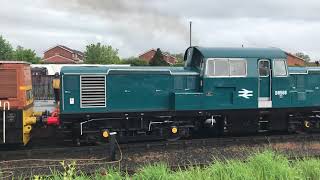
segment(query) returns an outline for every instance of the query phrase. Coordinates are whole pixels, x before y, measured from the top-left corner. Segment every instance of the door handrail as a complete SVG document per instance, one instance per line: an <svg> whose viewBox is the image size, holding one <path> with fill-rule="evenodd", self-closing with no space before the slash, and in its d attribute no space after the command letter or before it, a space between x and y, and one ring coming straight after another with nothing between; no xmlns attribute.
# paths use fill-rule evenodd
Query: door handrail
<svg viewBox="0 0 320 180"><path fill-rule="evenodd" d="M3 103L3 143L6 143L6 107L9 112L10 108L10 102L7 101ZM1 106L1 100L0 102L0 108Z"/></svg>

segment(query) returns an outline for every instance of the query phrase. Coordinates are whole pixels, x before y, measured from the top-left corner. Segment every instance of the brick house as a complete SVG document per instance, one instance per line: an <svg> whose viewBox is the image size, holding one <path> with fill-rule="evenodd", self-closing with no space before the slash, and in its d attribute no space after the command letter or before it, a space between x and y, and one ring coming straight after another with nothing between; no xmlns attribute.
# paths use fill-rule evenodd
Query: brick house
<svg viewBox="0 0 320 180"><path fill-rule="evenodd" d="M84 55L84 53L80 52L80 51L69 48L65 46L59 45L56 46L49 49L44 52L43 62L47 64L74 64L83 63Z"/></svg>
<svg viewBox="0 0 320 180"><path fill-rule="evenodd" d="M288 64L288 66L305 66L305 60L290 53L286 52L287 56Z"/></svg>
<svg viewBox="0 0 320 180"><path fill-rule="evenodd" d="M141 59L147 62L151 62L150 61L154 56L157 50L153 49L152 49L148 51L147 51L144 53L140 55L139 54L139 59ZM176 63L177 61L176 57L172 56L171 55L167 53L163 53L164 60L171 65Z"/></svg>

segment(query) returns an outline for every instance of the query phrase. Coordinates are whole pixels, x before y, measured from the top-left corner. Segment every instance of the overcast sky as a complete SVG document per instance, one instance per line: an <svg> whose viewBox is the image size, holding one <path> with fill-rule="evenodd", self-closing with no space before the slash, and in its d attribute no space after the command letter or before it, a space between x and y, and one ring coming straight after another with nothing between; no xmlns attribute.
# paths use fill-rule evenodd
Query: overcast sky
<svg viewBox="0 0 320 180"><path fill-rule="evenodd" d="M15 46L19 45L34 49L41 56L46 49L59 44L83 51L88 44L100 42L111 45L118 49L121 57L136 56L146 50L159 47L165 51L173 53L182 53L189 45L188 33L190 19L193 23L193 45L223 47L241 47L242 43L246 47L278 47L290 52L303 52L310 55L313 60L320 60L320 0L314 0L266 0L262 1L246 0L199 0L195 1L177 0L0 0L0 34Z"/></svg>

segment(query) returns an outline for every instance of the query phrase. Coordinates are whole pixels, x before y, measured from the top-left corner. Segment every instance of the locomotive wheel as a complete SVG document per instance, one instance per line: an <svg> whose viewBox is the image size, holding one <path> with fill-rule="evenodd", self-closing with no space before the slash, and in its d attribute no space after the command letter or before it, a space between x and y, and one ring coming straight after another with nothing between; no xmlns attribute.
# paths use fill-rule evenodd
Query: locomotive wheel
<svg viewBox="0 0 320 180"><path fill-rule="evenodd" d="M185 136L186 131L181 128L181 129L176 126L171 126L168 130L168 134L166 136L166 140L169 141L176 141L180 139L181 137Z"/></svg>
<svg viewBox="0 0 320 180"><path fill-rule="evenodd" d="M175 137L170 137L166 138L166 140L171 142L179 140L181 137L182 136L173 136Z"/></svg>

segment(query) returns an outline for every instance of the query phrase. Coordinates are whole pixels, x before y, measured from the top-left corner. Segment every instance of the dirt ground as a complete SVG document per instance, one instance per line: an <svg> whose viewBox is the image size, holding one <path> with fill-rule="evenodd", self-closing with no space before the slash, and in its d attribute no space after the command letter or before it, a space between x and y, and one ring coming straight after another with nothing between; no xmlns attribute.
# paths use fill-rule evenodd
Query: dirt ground
<svg viewBox="0 0 320 180"><path fill-rule="evenodd" d="M238 159L243 159L255 153L267 150L272 150L283 154L291 158L304 156L316 157L320 157L320 141L313 141L309 142L297 142L275 143L251 145L237 145L213 147L207 146L190 147L186 146L178 149L174 148L166 148L164 147L157 149L144 150L143 152L128 150L118 151L116 155L116 161L110 162L100 156L96 156L92 154L81 155L81 158L87 158L91 160L80 160L74 162L79 170L91 173L96 171L99 169L106 169L112 167L119 168L123 171L127 171L131 172L136 170L140 167L149 164L162 162L167 163L171 166L174 167L190 165L203 165L214 162L215 160ZM52 161L43 159L38 160L12 161L4 162L0 162L0 169L3 171L14 173L18 178L20 175L41 174L50 174L52 170L64 170L60 163L62 160L57 160ZM97 151L96 154L100 154Z"/></svg>

